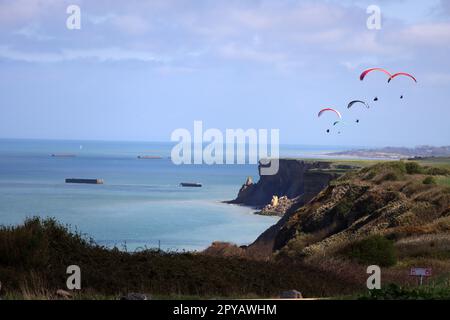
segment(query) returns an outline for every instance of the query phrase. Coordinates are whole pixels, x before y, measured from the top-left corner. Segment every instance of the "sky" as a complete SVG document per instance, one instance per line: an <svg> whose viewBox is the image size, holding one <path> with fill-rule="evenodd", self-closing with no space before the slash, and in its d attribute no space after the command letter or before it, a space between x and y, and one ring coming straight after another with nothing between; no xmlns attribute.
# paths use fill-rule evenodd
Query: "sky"
<svg viewBox="0 0 450 320"><path fill-rule="evenodd" d="M169 141L172 132L180 127L192 131L194 120L203 121L204 128L233 129L279 129L281 143L290 144L360 146L387 146L450 145L450 1L441 0L325 1L263 0L131 0L127 1L99 0L0 0L0 138L160 141ZM418 84L405 77L400 77L388 84L385 74L373 73L360 82L359 75L365 68L383 67L392 72L404 71L415 74ZM66 27L67 6L77 4L81 11L81 30L71 30ZM381 11L381 30L371 30L366 26L368 5L378 5ZM336 117L330 113L318 119L317 112L325 107L333 107L342 112L345 124L338 131L333 126ZM357 99L368 101L372 108L347 108L348 102Z"/></svg>

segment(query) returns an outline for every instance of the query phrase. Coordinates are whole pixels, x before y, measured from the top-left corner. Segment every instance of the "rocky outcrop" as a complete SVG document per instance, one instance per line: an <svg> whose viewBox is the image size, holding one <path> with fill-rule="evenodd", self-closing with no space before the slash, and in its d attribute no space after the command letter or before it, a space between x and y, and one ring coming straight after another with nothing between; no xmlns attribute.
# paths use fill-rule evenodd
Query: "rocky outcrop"
<svg viewBox="0 0 450 320"><path fill-rule="evenodd" d="M278 173L274 175L262 175L257 183L253 183L251 179L247 179L246 183L240 188L237 198L227 203L246 205L261 208L271 203L274 196L280 197L286 197L289 199L298 199L296 201L304 204L310 200L319 192L328 185L329 182L337 177L337 174L327 171L332 165L328 162L310 162L292 159L280 159ZM258 169L261 170L261 164Z"/></svg>
<svg viewBox="0 0 450 320"><path fill-rule="evenodd" d="M296 198L292 199L290 199L285 196L278 198L278 196L274 195L272 200L271 203L263 207L261 211L257 212L257 214L263 215L274 216L272 215L280 216L280 217L284 215L291 206L295 203L297 199Z"/></svg>

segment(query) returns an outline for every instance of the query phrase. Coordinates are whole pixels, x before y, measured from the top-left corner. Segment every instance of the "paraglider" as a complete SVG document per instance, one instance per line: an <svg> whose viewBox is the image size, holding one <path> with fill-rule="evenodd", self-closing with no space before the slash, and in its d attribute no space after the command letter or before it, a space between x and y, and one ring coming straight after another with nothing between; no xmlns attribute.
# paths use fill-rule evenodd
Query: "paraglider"
<svg viewBox="0 0 450 320"><path fill-rule="evenodd" d="M346 123L340 120L339 121L335 121L333 124L334 128L335 127L338 125L339 125L338 128L342 127L340 126L346 125ZM339 134L341 134L341 130L339 128L337 134L338 133Z"/></svg>
<svg viewBox="0 0 450 320"><path fill-rule="evenodd" d="M333 126L336 126L338 124L345 125L345 122L341 121L335 121L333 124Z"/></svg>
<svg viewBox="0 0 450 320"><path fill-rule="evenodd" d="M369 109L370 107L366 102L359 100L353 100L355 101L351 101L348 105L347 108L350 109L354 104L359 103L363 104L365 107Z"/></svg>
<svg viewBox="0 0 450 320"><path fill-rule="evenodd" d="M339 118L340 119L342 119L342 117L339 111L336 110L332 108L325 108L319 111L321 112L318 113L318 117L321 117L323 113L328 112L332 112L336 114ZM327 129L326 133L330 133L330 129ZM338 120L337 122L339 122ZM336 125L336 122L335 123Z"/></svg>
<svg viewBox="0 0 450 320"><path fill-rule="evenodd" d="M363 105L368 109L370 108L369 104L361 100L354 100L349 103L347 108L349 109L355 104L359 103ZM356 119L355 123L359 123L361 121L358 119ZM378 100L373 100L376 101ZM377 97L376 99L378 99Z"/></svg>
<svg viewBox="0 0 450 320"><path fill-rule="evenodd" d="M340 118L338 119L342 119L342 117L339 111L336 110L332 108L326 108L322 109L318 114L318 117L322 117L320 116L325 112L329 112L327 111L333 112Z"/></svg>
<svg viewBox="0 0 450 320"><path fill-rule="evenodd" d="M417 80L414 75L404 72L391 73L385 69L381 68L371 68L363 71L360 75L360 80L363 81L369 73L375 72L381 72L388 76L388 84L394 79L401 76L406 77L412 79L417 84ZM346 124L342 121L342 117L341 113L337 110L333 108L328 107L323 109L318 113L318 117L320 117L327 112L331 112L335 114L338 118L333 122L333 126L325 131L329 134L335 132L340 135L343 131L341 126ZM355 107L356 104L362 104L365 108L370 109L370 104L362 100L353 100L348 103L347 109L356 108L362 108L360 107ZM350 122L358 124L360 123L360 119L356 117L348 121ZM374 96L373 101L375 102L379 101L378 96ZM404 94L400 94L400 99L404 99ZM353 112L357 113L358 109Z"/></svg>
<svg viewBox="0 0 450 320"><path fill-rule="evenodd" d="M362 72L360 76L360 79L362 82L367 75L368 74L374 71L379 71L384 73L389 76L388 83L389 83L395 78L399 76L405 76L410 78L416 82L417 84L417 79L412 75L408 73L404 72L400 72L393 74L392 74L388 71L386 69L380 68L371 68Z"/></svg>
<svg viewBox="0 0 450 320"><path fill-rule="evenodd" d="M372 68L365 70L360 76L360 80L363 81L367 74L368 74L374 71L379 71L384 73L390 77L392 77L392 74L386 70L382 68Z"/></svg>
<svg viewBox="0 0 450 320"><path fill-rule="evenodd" d="M399 76L405 76L410 78L416 82L417 84L417 79L412 75L408 73L402 72L398 73L396 73L390 76L388 80L388 84L389 83L395 78Z"/></svg>

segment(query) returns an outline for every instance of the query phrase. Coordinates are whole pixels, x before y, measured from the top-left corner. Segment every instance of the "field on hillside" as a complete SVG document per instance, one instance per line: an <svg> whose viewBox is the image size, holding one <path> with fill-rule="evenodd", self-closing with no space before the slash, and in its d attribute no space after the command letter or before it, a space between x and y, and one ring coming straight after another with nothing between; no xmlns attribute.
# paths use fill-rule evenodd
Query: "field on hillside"
<svg viewBox="0 0 450 320"><path fill-rule="evenodd" d="M391 162L394 160L372 159L356 159L334 158L325 158L327 159L319 158L295 158L301 160L308 162L320 161L325 162L330 162L336 165L345 165L352 166L365 167L374 165L378 163L387 162ZM425 158L414 160L404 160L406 163L411 161L418 162L421 166L441 167L450 169L450 157L444 157L440 158Z"/></svg>

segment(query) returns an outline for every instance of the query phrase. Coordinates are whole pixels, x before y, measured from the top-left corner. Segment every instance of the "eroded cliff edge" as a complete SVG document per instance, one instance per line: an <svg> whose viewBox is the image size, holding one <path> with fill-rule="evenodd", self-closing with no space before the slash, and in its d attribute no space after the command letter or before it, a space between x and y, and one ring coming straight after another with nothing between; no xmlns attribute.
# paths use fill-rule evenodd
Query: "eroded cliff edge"
<svg viewBox="0 0 450 320"><path fill-rule="evenodd" d="M274 196L279 198L286 197L289 199L296 199L295 203L300 204L304 204L308 202L324 188L328 185L331 180L335 179L339 175L333 169L330 162L320 161L307 161L292 159L280 159L278 174L272 175L262 175L257 183L253 183L249 178L240 189L236 199L229 201L227 203L246 205L261 208L271 203ZM261 164L258 171L261 172Z"/></svg>

